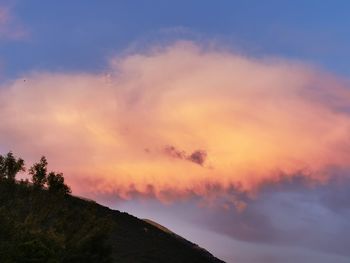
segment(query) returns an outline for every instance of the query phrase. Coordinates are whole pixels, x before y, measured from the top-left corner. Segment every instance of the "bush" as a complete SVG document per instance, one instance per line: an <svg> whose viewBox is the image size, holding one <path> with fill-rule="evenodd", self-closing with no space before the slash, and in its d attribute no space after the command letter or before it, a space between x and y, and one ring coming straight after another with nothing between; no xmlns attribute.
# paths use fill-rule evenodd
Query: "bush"
<svg viewBox="0 0 350 263"><path fill-rule="evenodd" d="M70 188L64 183L64 178L62 173L60 173L50 172L47 178L48 189L50 192L59 193L65 195L70 194L71 192Z"/></svg>

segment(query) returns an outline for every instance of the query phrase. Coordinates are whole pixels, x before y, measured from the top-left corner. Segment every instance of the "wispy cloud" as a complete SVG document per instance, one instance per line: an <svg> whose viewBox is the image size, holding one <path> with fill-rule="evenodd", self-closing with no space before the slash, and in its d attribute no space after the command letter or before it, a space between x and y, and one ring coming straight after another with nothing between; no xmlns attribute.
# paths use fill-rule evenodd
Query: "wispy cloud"
<svg viewBox="0 0 350 263"><path fill-rule="evenodd" d="M278 262L300 262L304 263L315 262L348 262L350 257L350 208L349 201L350 184L349 171L343 170L333 170L333 178L325 184L317 184L302 174L289 175L282 176L278 182L266 182L261 186L258 195L252 198L244 194L239 198L247 203L244 210L226 209L226 199L218 198L215 206L197 206L195 198L180 202L165 205L154 200L142 201L133 200L121 203L109 203L117 208L130 209L130 212L149 218L160 218L171 229L205 247L210 247L215 254L222 254L222 259L228 262L246 263L261 262L265 263ZM191 229L202 229L197 235L190 234Z"/></svg>
<svg viewBox="0 0 350 263"><path fill-rule="evenodd" d="M34 73L1 87L0 96L1 117L0 134L1 146L4 151L11 149L31 161L45 153L54 167L63 171L76 193L82 192L112 194L128 198L134 193L148 195L163 199L184 198L189 195L210 199L217 194L236 189L253 194L255 189L268 179L278 181L280 173L293 174L302 170L306 176L322 181L329 176L327 170L329 166L348 167L350 162L349 148L350 115L347 108L350 103L350 94L342 80L337 79L324 72L318 72L306 65L283 60L259 60L216 49L206 49L192 43L180 42L176 44L146 52L113 58L109 71L105 74L50 73L46 72ZM177 145L168 154L164 154L165 145ZM241 207L236 198L231 201Z"/></svg>
<svg viewBox="0 0 350 263"><path fill-rule="evenodd" d="M243 212L238 212L234 209L227 211L219 208L213 209L204 209L200 212L198 211L197 223L201 222L211 229L237 240L241 240L246 242L268 244L278 247L297 247L350 257L349 234L349 205L344 203L349 196L350 182L348 172L344 175L334 177L328 184L308 186L306 180L300 175L286 177L277 183L266 185L260 189L259 198L251 199L246 199L248 204Z"/></svg>
<svg viewBox="0 0 350 263"><path fill-rule="evenodd" d="M164 153L169 156L173 158L175 158L190 161L199 165L204 165L204 163L207 157L207 154L205 150L196 150L191 153L192 154L187 154L186 152L182 150L178 150L176 147L169 145L164 147Z"/></svg>
<svg viewBox="0 0 350 263"><path fill-rule="evenodd" d="M28 32L22 24L15 17L11 11L12 11L10 7L0 5L0 40L17 40L22 39L28 36Z"/></svg>

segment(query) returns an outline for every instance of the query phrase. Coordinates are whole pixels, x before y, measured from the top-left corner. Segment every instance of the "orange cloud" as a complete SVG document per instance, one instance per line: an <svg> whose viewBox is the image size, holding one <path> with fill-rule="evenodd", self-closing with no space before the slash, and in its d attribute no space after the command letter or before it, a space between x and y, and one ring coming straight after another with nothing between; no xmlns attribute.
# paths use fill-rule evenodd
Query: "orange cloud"
<svg viewBox="0 0 350 263"><path fill-rule="evenodd" d="M350 162L349 147L350 116L346 108L350 103L349 93L344 83L323 72L317 71L303 64L281 60L255 59L220 50L202 48L193 43L179 42L168 47L112 59L108 74L49 73L45 72L35 73L1 87L0 99L1 111L0 139L3 150L12 150L30 160L38 159L41 154L46 154L52 167L64 172L75 193L98 193L113 194L128 198L131 192L155 195L160 198L170 195L169 191L179 197L186 197L189 193L204 197L210 195L210 185L218 187L223 191L237 184L243 190L252 190L262 182L276 178L280 171L288 175L304 169L315 178L322 179L328 166L347 167ZM174 147L171 155L164 150L170 146Z"/></svg>

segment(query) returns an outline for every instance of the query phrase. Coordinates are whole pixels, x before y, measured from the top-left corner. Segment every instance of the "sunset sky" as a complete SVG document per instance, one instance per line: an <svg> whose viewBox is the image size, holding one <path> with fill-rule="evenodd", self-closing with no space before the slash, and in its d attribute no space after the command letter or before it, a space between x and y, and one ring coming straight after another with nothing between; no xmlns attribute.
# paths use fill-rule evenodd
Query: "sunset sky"
<svg viewBox="0 0 350 263"><path fill-rule="evenodd" d="M0 0L0 154L11 151L25 159L28 167L43 155L47 157L50 169L63 172L75 195L91 198L107 206L155 221L207 249L217 257L231 263L344 263L350 261L350 35L349 1L276 1L178 1L144 0L136 1Z"/></svg>

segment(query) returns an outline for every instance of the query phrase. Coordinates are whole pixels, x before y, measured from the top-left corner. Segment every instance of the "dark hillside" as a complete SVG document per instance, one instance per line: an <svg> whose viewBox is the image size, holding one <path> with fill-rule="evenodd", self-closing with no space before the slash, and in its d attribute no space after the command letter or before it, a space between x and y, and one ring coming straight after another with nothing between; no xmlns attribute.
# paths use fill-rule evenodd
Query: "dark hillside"
<svg viewBox="0 0 350 263"><path fill-rule="evenodd" d="M126 213L115 211L91 201L68 195L53 193L45 189L39 189L28 183L16 183L8 181L0 181L0 262L131 262L187 262L191 263L222 262L204 250L175 234L164 231L155 225L139 219Z"/></svg>

